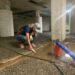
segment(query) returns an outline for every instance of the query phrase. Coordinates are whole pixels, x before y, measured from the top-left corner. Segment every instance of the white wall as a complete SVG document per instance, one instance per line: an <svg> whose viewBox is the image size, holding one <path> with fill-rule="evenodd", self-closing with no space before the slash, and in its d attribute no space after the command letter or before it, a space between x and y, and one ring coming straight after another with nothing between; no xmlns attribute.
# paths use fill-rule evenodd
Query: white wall
<svg viewBox="0 0 75 75"><path fill-rule="evenodd" d="M0 10L0 37L3 37L14 36L14 31L13 24L13 20L12 11L8 10Z"/></svg>

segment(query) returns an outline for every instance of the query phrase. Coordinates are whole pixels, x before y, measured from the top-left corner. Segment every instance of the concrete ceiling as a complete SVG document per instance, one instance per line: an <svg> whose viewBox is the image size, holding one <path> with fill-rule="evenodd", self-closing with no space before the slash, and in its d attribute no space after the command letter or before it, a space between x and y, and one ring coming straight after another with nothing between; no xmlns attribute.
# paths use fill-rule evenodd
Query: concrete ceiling
<svg viewBox="0 0 75 75"><path fill-rule="evenodd" d="M15 12L24 12L22 11L26 12L24 11L37 10L41 10L43 12L47 12L48 13L50 9L50 0L31 0L32 1L36 2L36 3L29 2L30 0L10 0L11 2L11 7L14 13ZM37 2L38 4L36 4ZM44 6L45 6L45 7L44 8Z"/></svg>

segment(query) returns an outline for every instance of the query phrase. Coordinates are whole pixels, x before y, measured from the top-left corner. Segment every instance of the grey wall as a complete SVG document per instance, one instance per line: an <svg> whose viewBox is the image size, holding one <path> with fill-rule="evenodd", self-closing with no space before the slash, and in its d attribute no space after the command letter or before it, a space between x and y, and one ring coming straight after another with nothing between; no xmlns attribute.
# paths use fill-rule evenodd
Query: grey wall
<svg viewBox="0 0 75 75"><path fill-rule="evenodd" d="M75 34L75 9L72 10L71 19L71 34Z"/></svg>
<svg viewBox="0 0 75 75"><path fill-rule="evenodd" d="M50 31L50 28L51 24L49 23L51 23L50 18L51 17L45 16L42 17L43 21L43 31Z"/></svg>
<svg viewBox="0 0 75 75"><path fill-rule="evenodd" d="M17 32L18 28L29 23L35 23L36 21L36 17L27 17L23 18L16 15L14 15L14 31Z"/></svg>
<svg viewBox="0 0 75 75"><path fill-rule="evenodd" d="M75 0L70 1L72 2L72 7L74 7L74 8L71 12L71 34L75 34Z"/></svg>
<svg viewBox="0 0 75 75"><path fill-rule="evenodd" d="M71 8L73 8L71 12L71 20L70 20L71 24L70 24L70 32L71 34L75 34L75 0L67 0L67 5L69 5L70 4L69 8L71 9ZM67 18L68 18L68 15L67 15ZM74 8L73 7L74 7Z"/></svg>

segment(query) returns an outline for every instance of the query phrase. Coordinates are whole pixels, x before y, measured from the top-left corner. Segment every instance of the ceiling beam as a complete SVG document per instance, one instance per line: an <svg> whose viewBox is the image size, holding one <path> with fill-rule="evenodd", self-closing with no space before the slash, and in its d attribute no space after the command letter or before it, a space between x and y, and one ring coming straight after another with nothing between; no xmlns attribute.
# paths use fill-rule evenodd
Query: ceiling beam
<svg viewBox="0 0 75 75"><path fill-rule="evenodd" d="M47 8L47 6L41 2L38 2L33 0L29 0L29 2L34 4L38 6L40 6L44 8Z"/></svg>

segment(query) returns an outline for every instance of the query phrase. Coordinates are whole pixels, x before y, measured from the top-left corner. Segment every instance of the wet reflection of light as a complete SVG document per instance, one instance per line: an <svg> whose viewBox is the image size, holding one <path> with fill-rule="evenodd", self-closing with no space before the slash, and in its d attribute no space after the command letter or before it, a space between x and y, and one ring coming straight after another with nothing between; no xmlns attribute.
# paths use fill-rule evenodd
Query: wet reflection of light
<svg viewBox="0 0 75 75"><path fill-rule="evenodd" d="M63 55L60 59L60 60L65 62L69 62L73 61L72 57L68 54Z"/></svg>
<svg viewBox="0 0 75 75"><path fill-rule="evenodd" d="M65 57L70 58L71 58L70 55L66 54L65 53Z"/></svg>

